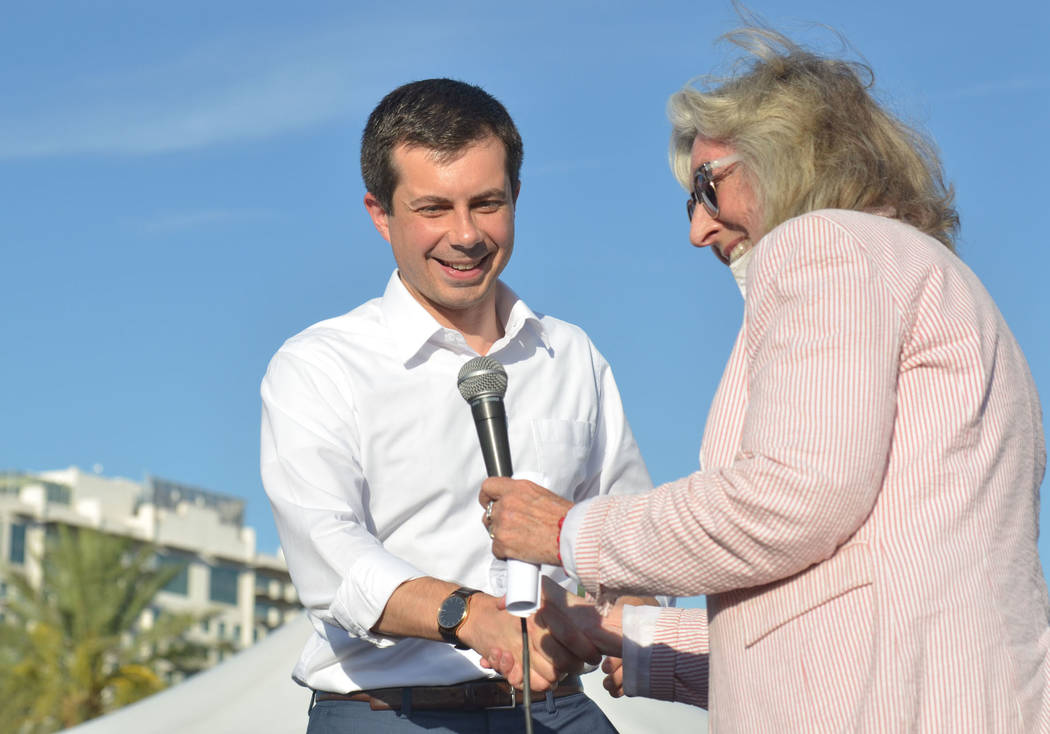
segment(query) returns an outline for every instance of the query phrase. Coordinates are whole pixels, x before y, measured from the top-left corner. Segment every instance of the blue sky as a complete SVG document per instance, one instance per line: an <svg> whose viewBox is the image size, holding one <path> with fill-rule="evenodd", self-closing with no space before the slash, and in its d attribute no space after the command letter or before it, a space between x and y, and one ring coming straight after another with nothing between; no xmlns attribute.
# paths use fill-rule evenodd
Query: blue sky
<svg viewBox="0 0 1050 734"><path fill-rule="evenodd" d="M278 542L258 474L258 383L273 352L294 332L380 294L394 261L365 214L357 160L359 135L368 112L389 89L412 79L447 75L481 84L505 103L523 131L525 154L515 255L504 277L536 309L582 324L613 365L635 433L657 482L694 471L705 416L741 317L741 299L725 267L688 244L683 192L668 172L666 99L691 77L724 69L730 48L715 39L736 24L729 2L535 2L508 8L501 3L206 2L5 2L0 37L5 59L0 68L0 404L0 468L31 470L100 465L104 474L140 479L149 474L243 496L262 551L274 551ZM814 0L780 4L765 0L750 5L782 30L817 47L837 49L839 41L816 23L837 28L875 69L878 95L891 109L935 137L957 191L962 223L959 253L991 291L1027 356L1045 401L1050 400L1050 298L1046 296L1050 94L1050 5L1032 0L1006 0L997 4L888 2L859 4ZM1048 511L1043 511L1043 564L1050 562Z"/></svg>

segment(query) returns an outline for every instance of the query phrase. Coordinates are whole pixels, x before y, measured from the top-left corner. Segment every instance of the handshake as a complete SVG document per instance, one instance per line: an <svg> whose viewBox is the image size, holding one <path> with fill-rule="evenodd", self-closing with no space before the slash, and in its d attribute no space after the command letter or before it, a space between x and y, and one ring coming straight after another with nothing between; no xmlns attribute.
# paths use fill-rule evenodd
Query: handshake
<svg viewBox="0 0 1050 734"><path fill-rule="evenodd" d="M581 672L586 664L595 665L600 664L606 676L603 685L613 697L623 696L622 643L622 609L625 604L643 604L656 602L633 597L621 597L607 615L602 616L591 601L570 592L544 575L542 579L542 598L540 608L527 619L530 653L530 682L533 690L540 691L555 687L561 679ZM482 653L482 666L497 671L515 687L522 688L524 671L521 661L521 640L519 631L517 640L508 645L470 646ZM466 628L459 637L470 644ZM504 609L504 600L497 600L497 609Z"/></svg>
<svg viewBox="0 0 1050 734"><path fill-rule="evenodd" d="M622 648L622 612L624 604L656 604L655 600L623 596L605 616L588 599L571 593L548 578L543 577L541 606L528 620L531 669L530 683L535 691L550 688L567 675L579 673L586 664L596 665L606 656L601 668L607 675L603 685L615 697L623 695ZM561 565L559 546L561 525L572 503L531 482L504 478L490 478L483 483L479 501L485 509L482 520L492 539L492 553L499 558L512 558L529 562ZM470 645L482 654L482 665L498 672L517 688L523 687L523 670L519 642L508 646L492 645L480 648ZM503 610L505 601L498 600L498 607Z"/></svg>

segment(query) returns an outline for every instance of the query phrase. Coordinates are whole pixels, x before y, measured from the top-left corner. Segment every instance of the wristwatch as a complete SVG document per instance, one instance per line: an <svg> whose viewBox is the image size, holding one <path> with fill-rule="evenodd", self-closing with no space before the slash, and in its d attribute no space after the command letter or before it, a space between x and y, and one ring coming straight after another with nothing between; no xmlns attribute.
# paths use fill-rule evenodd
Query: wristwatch
<svg viewBox="0 0 1050 734"><path fill-rule="evenodd" d="M468 649L468 645L462 643L456 633L468 616L468 608L467 599L479 591L466 587L461 587L449 595L442 603L437 618L439 632L445 642L452 644L458 649Z"/></svg>

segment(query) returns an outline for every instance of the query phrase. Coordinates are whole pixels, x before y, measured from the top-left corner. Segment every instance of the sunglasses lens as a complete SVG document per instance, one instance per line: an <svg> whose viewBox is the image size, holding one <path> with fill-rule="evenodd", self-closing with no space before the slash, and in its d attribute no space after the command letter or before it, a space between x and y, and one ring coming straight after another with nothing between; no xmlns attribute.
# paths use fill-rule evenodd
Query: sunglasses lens
<svg viewBox="0 0 1050 734"><path fill-rule="evenodd" d="M701 203L705 208L710 216L714 217L718 217L718 204L714 186L703 167L695 173L694 180L693 193L691 199L694 209L696 203Z"/></svg>
<svg viewBox="0 0 1050 734"><path fill-rule="evenodd" d="M687 212L689 221L692 222L693 216L695 209L695 199L691 196L687 201Z"/></svg>
<svg viewBox="0 0 1050 734"><path fill-rule="evenodd" d="M712 182L707 182L701 192L702 203L713 218L718 216L718 205L716 192Z"/></svg>

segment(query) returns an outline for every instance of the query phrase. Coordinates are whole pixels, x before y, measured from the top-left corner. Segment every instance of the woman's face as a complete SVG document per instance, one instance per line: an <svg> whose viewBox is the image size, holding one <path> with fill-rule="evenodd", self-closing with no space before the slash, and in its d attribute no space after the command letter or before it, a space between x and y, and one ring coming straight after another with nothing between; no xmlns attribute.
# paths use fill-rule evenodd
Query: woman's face
<svg viewBox="0 0 1050 734"><path fill-rule="evenodd" d="M719 211L717 217L712 217L706 206L695 205L690 225L690 242L697 247L713 247L714 252L723 262L728 263L745 252L763 236L761 215L756 197L745 173L743 162L739 161L716 167L712 170L712 181L715 188ZM731 146L698 136L693 142L691 158L691 171L694 175L703 164L724 159L736 152Z"/></svg>

